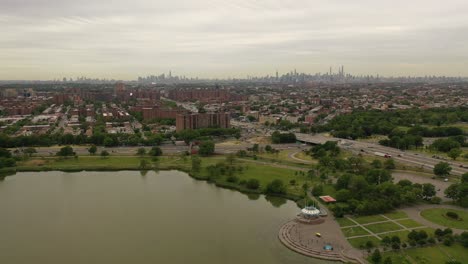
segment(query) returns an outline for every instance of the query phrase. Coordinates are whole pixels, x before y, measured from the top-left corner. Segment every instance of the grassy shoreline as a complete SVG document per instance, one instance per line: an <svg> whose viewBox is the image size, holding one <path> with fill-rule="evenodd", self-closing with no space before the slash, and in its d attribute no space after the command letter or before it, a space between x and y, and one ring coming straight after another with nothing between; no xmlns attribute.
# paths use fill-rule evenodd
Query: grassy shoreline
<svg viewBox="0 0 468 264"><path fill-rule="evenodd" d="M27 160L18 162L17 167L4 169L0 169L0 174L5 176L12 175L18 172L35 172L58 171L68 172L91 171L119 171L126 170L131 171L158 170L177 170L185 172L192 178L212 183L219 187L238 191L247 194L262 194L285 198L299 203L303 197L300 186L306 181L305 177L296 174L296 170L288 168L280 168L264 164L254 164L240 160L236 161L237 165L242 166L246 168L242 174L236 175L242 180L246 180L252 178L259 180L260 184L260 188L255 190L249 189L238 183L227 182L226 177L209 177L206 167L224 161L224 157L220 156L205 157L201 158L202 162L202 168L200 172L194 173L191 169L191 162L189 156L185 159L178 156L163 156L159 157L155 160L148 156L111 156L104 158L97 156L79 156L78 158L38 157L31 158ZM286 186L292 178L299 183L295 186L288 186L286 194L267 194L265 190L265 186L274 179L282 179ZM140 160L146 160L150 166L145 169L140 168Z"/></svg>

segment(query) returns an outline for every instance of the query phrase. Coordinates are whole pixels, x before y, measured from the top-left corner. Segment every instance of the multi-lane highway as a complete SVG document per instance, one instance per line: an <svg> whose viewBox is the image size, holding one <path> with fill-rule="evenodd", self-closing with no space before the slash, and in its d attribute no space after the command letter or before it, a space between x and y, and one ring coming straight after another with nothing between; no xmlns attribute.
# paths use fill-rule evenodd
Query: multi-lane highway
<svg viewBox="0 0 468 264"><path fill-rule="evenodd" d="M376 155L373 153L378 152L391 155L394 159L401 163L430 170L432 170L436 164L443 161L432 157L425 154L408 151L402 151L397 149L370 143L324 136L318 134L314 135L308 134L296 133L296 136L299 141L316 144L322 144L328 141L337 141L339 146L344 149L352 150L356 153L361 153L365 155ZM468 172L468 168L459 166L463 163L446 160L442 160L448 162L452 167L451 174L460 175Z"/></svg>
<svg viewBox="0 0 468 264"><path fill-rule="evenodd" d="M222 143L216 144L215 151L219 154L225 154L234 153L240 150L245 150L253 145L248 143L234 144L229 144ZM103 150L107 150L111 155L123 155L121 156L135 155L139 147L132 146L130 147L98 147L97 153L99 153ZM160 146L164 154L173 154L182 153L189 150L189 146L185 145L164 144ZM37 156L46 156L55 155L59 150L62 146L54 146L50 147L40 147L36 148ZM272 144L271 146L276 149L280 150L305 147L297 144ZM79 155L85 155L89 154L88 151L89 146L72 146L74 151ZM150 147L143 147L148 151L152 148Z"/></svg>

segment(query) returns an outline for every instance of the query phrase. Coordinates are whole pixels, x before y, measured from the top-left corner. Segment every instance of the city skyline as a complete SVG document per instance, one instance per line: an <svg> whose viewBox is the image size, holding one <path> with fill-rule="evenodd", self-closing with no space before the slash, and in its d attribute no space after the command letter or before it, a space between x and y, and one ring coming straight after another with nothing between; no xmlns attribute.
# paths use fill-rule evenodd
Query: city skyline
<svg viewBox="0 0 468 264"><path fill-rule="evenodd" d="M346 3L335 1L259 1L253 3L242 0L228 1L205 0L194 2L183 1L159 2L140 0L133 1L131 5L122 0L110 2L85 0L79 3L72 1L34 1L30 0L2 2L0 17L3 29L0 41L0 80L51 80L65 76L130 80L170 69L180 76L197 76L201 78L244 78L249 75L256 76L274 75L276 70L284 73L296 68L299 72L325 73L328 65L345 65L354 75L409 76L468 76L468 48L465 44L468 38L465 33L468 27L468 2L456 0L442 4L438 1L394 1L390 4L363 0Z"/></svg>

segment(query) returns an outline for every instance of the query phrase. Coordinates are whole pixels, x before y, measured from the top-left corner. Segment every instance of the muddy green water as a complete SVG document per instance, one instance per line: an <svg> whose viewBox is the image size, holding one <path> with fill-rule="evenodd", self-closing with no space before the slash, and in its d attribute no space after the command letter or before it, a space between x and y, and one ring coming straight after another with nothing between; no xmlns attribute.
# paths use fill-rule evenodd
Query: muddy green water
<svg viewBox="0 0 468 264"><path fill-rule="evenodd" d="M299 210L293 202L279 199L268 199L264 196L249 197L238 192L219 188L206 182L196 181L183 172L173 171L140 173L135 171L114 172L87 172L71 173L57 172L21 173L4 178L0 183L0 263L68 264L141 263L193 263L197 264L240 263L244 264L255 263L327 263L305 257L290 251L280 244L277 238L277 232L281 224L293 217Z"/></svg>

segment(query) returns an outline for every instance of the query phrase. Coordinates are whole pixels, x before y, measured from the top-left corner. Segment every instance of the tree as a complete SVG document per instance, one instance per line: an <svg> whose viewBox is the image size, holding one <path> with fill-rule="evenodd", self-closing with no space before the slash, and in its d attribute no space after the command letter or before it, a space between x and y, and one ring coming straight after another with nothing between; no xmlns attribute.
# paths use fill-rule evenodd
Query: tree
<svg viewBox="0 0 468 264"><path fill-rule="evenodd" d="M396 168L396 166L394 160L391 158L387 159L386 159L384 163L384 168L388 170L392 170Z"/></svg>
<svg viewBox="0 0 468 264"><path fill-rule="evenodd" d="M439 163L435 165L433 170L434 174L440 177L444 177L450 174L450 172L452 169L450 165L446 162L439 162Z"/></svg>
<svg viewBox="0 0 468 264"><path fill-rule="evenodd" d="M108 137L105 137L103 142L104 146L109 147L114 146L114 142L112 138Z"/></svg>
<svg viewBox="0 0 468 264"><path fill-rule="evenodd" d="M468 248L468 232L466 231L465 231L460 235L459 239L460 243L466 248Z"/></svg>
<svg viewBox="0 0 468 264"><path fill-rule="evenodd" d="M97 149L96 145L92 145L88 150L88 151L90 154L91 155L95 155L96 151L97 153Z"/></svg>
<svg viewBox="0 0 468 264"><path fill-rule="evenodd" d="M305 195L307 195L307 193L310 187L308 183L307 182L302 185L302 190L303 190Z"/></svg>
<svg viewBox="0 0 468 264"><path fill-rule="evenodd" d="M23 153L29 156L30 157L35 153L37 153L36 149L32 147L29 147L25 149L24 148Z"/></svg>
<svg viewBox="0 0 468 264"><path fill-rule="evenodd" d="M0 148L0 157L7 158L11 158L11 156L12 156L10 151L9 150L4 148Z"/></svg>
<svg viewBox="0 0 468 264"><path fill-rule="evenodd" d="M235 163L236 159L234 154L228 154L226 157L226 162L231 165L233 165Z"/></svg>
<svg viewBox="0 0 468 264"><path fill-rule="evenodd" d="M323 195L323 186L321 185L318 185L314 186L314 187L312 191L312 193L314 196L318 196Z"/></svg>
<svg viewBox="0 0 468 264"><path fill-rule="evenodd" d="M385 258L383 263L386 264L392 264L392 259L389 257L387 257Z"/></svg>
<svg viewBox="0 0 468 264"><path fill-rule="evenodd" d="M100 154L100 156L104 158L105 157L109 156L109 152L106 150L102 150Z"/></svg>
<svg viewBox="0 0 468 264"><path fill-rule="evenodd" d="M190 129L188 130L183 130L177 133L176 137L179 139L185 140L183 141L187 144L188 144L195 139L201 136L199 132L195 130L190 130Z"/></svg>
<svg viewBox="0 0 468 264"><path fill-rule="evenodd" d="M371 259L373 263L380 263L382 259L382 257L380 251L377 249L376 248L371 256Z"/></svg>
<svg viewBox="0 0 468 264"><path fill-rule="evenodd" d="M142 156L146 154L146 149L142 147L140 148L138 148L137 151L137 155Z"/></svg>
<svg viewBox="0 0 468 264"><path fill-rule="evenodd" d="M425 199L429 199L434 196L435 196L436 192L435 186L432 184L428 183L424 183L423 186L422 195L423 195Z"/></svg>
<svg viewBox="0 0 468 264"><path fill-rule="evenodd" d="M139 168L142 169L147 169L149 164L149 163L146 159L142 159L141 161L140 159L140 163Z"/></svg>
<svg viewBox="0 0 468 264"><path fill-rule="evenodd" d="M455 201L457 201L459 198L459 189L460 185L459 183L456 183L452 184L448 187L447 188L444 192L444 193L446 197L451 199Z"/></svg>
<svg viewBox="0 0 468 264"><path fill-rule="evenodd" d="M468 183L468 173L464 173L461 177L460 181L462 182L460 183Z"/></svg>
<svg viewBox="0 0 468 264"><path fill-rule="evenodd" d="M462 154L462 150L459 148L454 148L449 151L447 155L454 160L455 160Z"/></svg>
<svg viewBox="0 0 468 264"><path fill-rule="evenodd" d="M74 156L75 154L75 152L74 152L72 147L70 146L66 146L64 147L63 147L58 151L56 155L59 156L65 157L70 156Z"/></svg>
<svg viewBox="0 0 468 264"><path fill-rule="evenodd" d="M381 166L383 166L381 161L376 159L374 160L373 160L371 164L374 168L379 169L383 167Z"/></svg>
<svg viewBox="0 0 468 264"><path fill-rule="evenodd" d="M254 144L252 148L251 149L252 152L257 153L259 152L259 144Z"/></svg>
<svg viewBox="0 0 468 264"><path fill-rule="evenodd" d="M192 171L195 172L199 172L201 168L201 159L197 156L192 156L191 161Z"/></svg>
<svg viewBox="0 0 468 264"><path fill-rule="evenodd" d="M267 193L274 194L285 194L286 192L286 187L283 182L283 181L279 179L275 179L267 185L266 190Z"/></svg>
<svg viewBox="0 0 468 264"><path fill-rule="evenodd" d="M246 187L249 189L255 190L259 188L260 186L260 184L258 180L256 179L249 179L246 183Z"/></svg>
<svg viewBox="0 0 468 264"><path fill-rule="evenodd" d="M153 146L149 152L149 155L154 156L161 156L163 152L162 151L160 147L154 146L154 148Z"/></svg>
<svg viewBox="0 0 468 264"><path fill-rule="evenodd" d="M266 145L265 147L265 151L267 152L271 152L272 151L272 147L270 145Z"/></svg>
<svg viewBox="0 0 468 264"><path fill-rule="evenodd" d="M213 154L215 150L215 145L213 141L204 141L200 144L199 149L199 154L203 156L208 156Z"/></svg>

